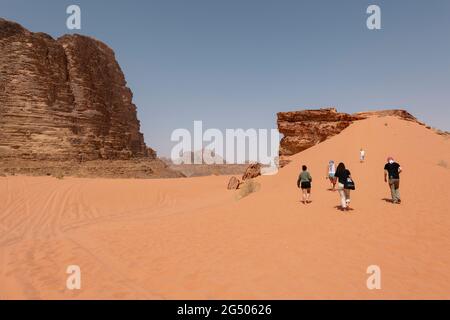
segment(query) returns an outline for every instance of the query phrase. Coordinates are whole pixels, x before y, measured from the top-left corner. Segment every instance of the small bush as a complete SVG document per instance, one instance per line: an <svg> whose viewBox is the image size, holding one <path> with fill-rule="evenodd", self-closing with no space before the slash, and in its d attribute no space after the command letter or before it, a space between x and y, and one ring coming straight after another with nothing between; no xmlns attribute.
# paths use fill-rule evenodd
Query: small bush
<svg viewBox="0 0 450 320"><path fill-rule="evenodd" d="M259 191L261 186L260 184L252 179L248 179L250 180L246 180L243 184L240 185L239 190L236 196L236 199L239 200L251 194L252 193Z"/></svg>
<svg viewBox="0 0 450 320"><path fill-rule="evenodd" d="M441 159L438 163L438 166L440 166L444 168L448 168L448 163L446 161L442 160Z"/></svg>
<svg viewBox="0 0 450 320"><path fill-rule="evenodd" d="M52 173L52 176L58 179L62 180L64 177L64 175L62 171L60 171Z"/></svg>

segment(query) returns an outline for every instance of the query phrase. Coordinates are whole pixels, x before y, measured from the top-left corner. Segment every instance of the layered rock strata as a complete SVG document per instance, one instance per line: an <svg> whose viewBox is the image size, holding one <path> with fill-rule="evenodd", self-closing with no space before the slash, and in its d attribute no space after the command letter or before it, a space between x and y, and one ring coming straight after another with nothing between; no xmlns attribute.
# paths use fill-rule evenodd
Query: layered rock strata
<svg viewBox="0 0 450 320"><path fill-rule="evenodd" d="M112 50L101 42L89 37L78 35L66 35L56 40L46 34L30 32L16 23L0 19L0 159L59 160L68 160L127 159L143 157L156 158L156 153L145 145L137 115L136 107L132 101L132 92L127 86L123 73Z"/></svg>

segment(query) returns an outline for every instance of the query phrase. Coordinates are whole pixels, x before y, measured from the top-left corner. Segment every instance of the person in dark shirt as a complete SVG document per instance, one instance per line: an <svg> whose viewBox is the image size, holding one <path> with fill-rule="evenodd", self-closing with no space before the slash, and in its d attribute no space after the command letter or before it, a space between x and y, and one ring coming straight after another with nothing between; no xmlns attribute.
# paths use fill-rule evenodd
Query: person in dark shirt
<svg viewBox="0 0 450 320"><path fill-rule="evenodd" d="M347 210L349 209L350 199L350 189L345 188L347 181L348 178L351 178L351 174L349 170L345 167L344 163L340 162L338 166L335 173L335 176L338 180L338 192L340 196L341 206L341 210Z"/></svg>
<svg viewBox="0 0 450 320"><path fill-rule="evenodd" d="M401 203L399 188L400 180L400 174L402 170L401 166L392 158L394 157L388 157L387 162L384 167L384 179L389 185L391 193L392 201L392 203L398 204Z"/></svg>

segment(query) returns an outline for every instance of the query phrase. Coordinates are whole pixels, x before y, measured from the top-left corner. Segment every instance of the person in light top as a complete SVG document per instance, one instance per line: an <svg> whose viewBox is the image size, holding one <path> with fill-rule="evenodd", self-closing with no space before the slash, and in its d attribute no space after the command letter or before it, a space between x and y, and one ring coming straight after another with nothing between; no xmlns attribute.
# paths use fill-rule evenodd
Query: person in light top
<svg viewBox="0 0 450 320"><path fill-rule="evenodd" d="M360 150L360 161L362 164L365 160L365 151L362 147Z"/></svg>
<svg viewBox="0 0 450 320"><path fill-rule="evenodd" d="M337 189L335 189L337 181L337 178L335 177L336 167L335 162L332 160L330 160L327 167L327 174L326 179L329 179L332 186L332 190L334 191Z"/></svg>

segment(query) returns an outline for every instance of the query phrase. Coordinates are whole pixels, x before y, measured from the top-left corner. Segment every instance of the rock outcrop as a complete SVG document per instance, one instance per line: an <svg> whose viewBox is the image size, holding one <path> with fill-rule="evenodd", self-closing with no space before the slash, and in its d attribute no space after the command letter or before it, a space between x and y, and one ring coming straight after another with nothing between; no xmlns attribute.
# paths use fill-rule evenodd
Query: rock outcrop
<svg viewBox="0 0 450 320"><path fill-rule="evenodd" d="M362 112L354 114L339 113L335 108L325 108L314 110L306 110L290 112L281 112L277 114L278 120L277 122L280 133L284 135L280 143L280 155L281 157L294 155L315 145L326 140L331 137L338 134L355 121L361 120L373 116L396 116L408 121L413 121L419 123L416 118L404 110L387 110L366 112ZM281 158L280 163L287 160Z"/></svg>
<svg viewBox="0 0 450 320"><path fill-rule="evenodd" d="M280 156L289 156L295 154L311 147L339 133L350 125L354 121L362 117L350 115L345 113L338 113L335 108L325 108L326 109L296 111L294 112L281 112L277 114L278 120L278 129L283 136L280 143Z"/></svg>
<svg viewBox="0 0 450 320"><path fill-rule="evenodd" d="M234 177L235 176L231 177L228 183L227 188L229 190L236 190L239 188L240 182L238 178Z"/></svg>
<svg viewBox="0 0 450 320"><path fill-rule="evenodd" d="M404 120L411 121L418 123L422 125L423 125L423 123L418 121L416 117L415 117L405 110L397 109L394 109L390 110L383 110L375 111L359 112L352 115L362 118L365 118L373 116L383 117L388 116L393 116L398 117Z"/></svg>
<svg viewBox="0 0 450 320"><path fill-rule="evenodd" d="M247 167L242 177L242 181L235 177L231 177L228 183L227 188L229 190L235 190L241 188L239 187L247 182L245 181L249 181L262 175L261 170L262 167L260 163L252 163L247 166Z"/></svg>
<svg viewBox="0 0 450 320"><path fill-rule="evenodd" d="M247 168L242 177L242 181L255 178L261 175L261 164L259 163L251 163Z"/></svg>
<svg viewBox="0 0 450 320"><path fill-rule="evenodd" d="M132 103L132 92L126 85L124 76L112 50L100 41L82 35L66 35L56 40L46 34L30 32L18 24L0 18L0 159L63 160L129 159L143 157L156 158L156 153L145 145L143 136L140 131L140 124L137 118L136 106Z"/></svg>

